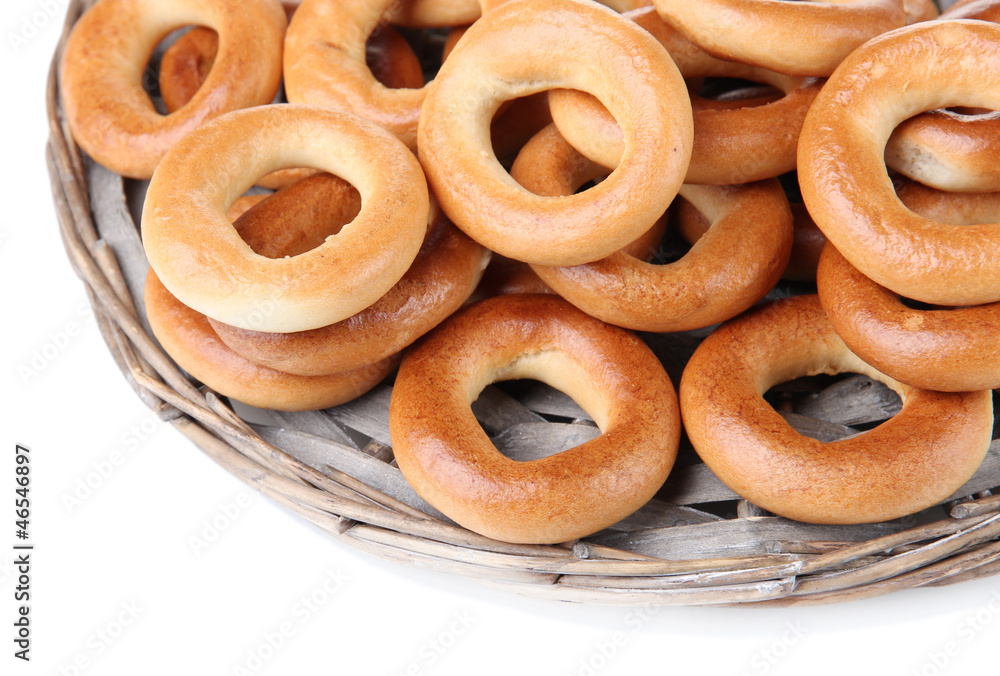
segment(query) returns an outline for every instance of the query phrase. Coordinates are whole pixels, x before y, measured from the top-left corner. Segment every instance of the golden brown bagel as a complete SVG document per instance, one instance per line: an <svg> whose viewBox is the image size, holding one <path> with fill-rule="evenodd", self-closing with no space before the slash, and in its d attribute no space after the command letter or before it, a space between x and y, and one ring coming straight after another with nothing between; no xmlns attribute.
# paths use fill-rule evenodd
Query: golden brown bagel
<svg viewBox="0 0 1000 676"><path fill-rule="evenodd" d="M883 158L886 141L898 123L923 110L961 105L1000 108L1000 89L982 86L984 81L1000 80L1000 26L986 22L960 20L919 23L875 38L850 55L824 87L808 113L799 144L798 175L803 198L816 223L837 249L867 277L905 297L937 305L974 305L1000 301L1000 223L954 227L923 218L906 209L895 195ZM905 61L910 68L895 67Z"/></svg>
<svg viewBox="0 0 1000 676"><path fill-rule="evenodd" d="M404 359L394 384L390 412L390 430L395 458L408 481L423 498L467 529L501 540L528 543L558 543L591 534L623 518L649 500L663 483L675 459L680 431L674 388L655 355L636 336L591 318L555 296L511 295L488 299L464 309L420 341ZM555 455L526 462L513 461L497 451L473 415L470 405L491 382L521 378L538 379L572 396L593 418L603 434L595 439Z"/></svg>
<svg viewBox="0 0 1000 676"><path fill-rule="evenodd" d="M1000 112L991 110L967 111L937 109L925 112L902 122L893 132L886 145L885 162L890 168L931 187L953 192L1000 192L1000 170L995 155L995 149L1000 142ZM1000 0L976 0L972 2L958 3L942 13L941 19L970 19L1000 22Z"/></svg>
<svg viewBox="0 0 1000 676"><path fill-rule="evenodd" d="M817 276L819 297L835 329L850 349L862 359L893 379L921 389L958 392L1000 388L1000 303L969 307L931 310L913 309L904 304L897 295L865 277L829 244L822 254Z"/></svg>
<svg viewBox="0 0 1000 676"><path fill-rule="evenodd" d="M424 104L419 131L420 158L431 186L448 216L472 238L506 257L546 265L576 264L601 258L635 240L663 213L681 183L690 157L691 115L683 80L659 44L647 33L612 10L594 4L565 0L554 0L540 13L533 2L510 2L487 13L472 26L443 65ZM555 88L578 88L595 94L610 106L625 131L626 143L622 161L607 179L583 194L555 198L532 195L509 176L493 155L488 132L493 115L502 102ZM566 68L579 54L592 49L596 39L609 51L588 68ZM518 59L510 59L505 45L516 39L521 53Z"/></svg>
<svg viewBox="0 0 1000 676"><path fill-rule="evenodd" d="M660 18L652 6L623 15L652 34L673 57L682 75L687 79L714 77L734 78L769 84L783 93L780 98L756 106L746 102L740 106L699 105L694 108L693 118L694 132L691 162L685 178L686 183L734 185L775 177L795 169L797 139L808 109L823 84L815 78L789 76L769 70L714 58L698 48ZM622 150L622 134L613 116L592 95L576 90L551 91L549 98L553 121L570 144L592 160L608 167L617 166Z"/></svg>
<svg viewBox="0 0 1000 676"><path fill-rule="evenodd" d="M555 197L573 194L587 182L603 178L608 174L608 170L582 156L565 141L551 123L533 136L517 155L511 169L511 176L526 189L538 195ZM487 295L496 295L512 293L553 293L528 264L494 255L479 291ZM648 260L656 253L667 226L665 214L644 234L621 250L641 260Z"/></svg>
<svg viewBox="0 0 1000 676"><path fill-rule="evenodd" d="M169 4L152 0L104 0L93 5L74 26L61 61L61 96L67 120L77 143L96 161L119 174L134 178L149 178L165 153L191 130L228 111L272 102L281 78L281 59L286 20L284 10L276 0L178 0ZM142 86L144 70L157 44L173 30L190 24L208 26L221 36L215 66L208 75L204 86L184 109L167 116L159 114Z"/></svg>
<svg viewBox="0 0 1000 676"><path fill-rule="evenodd" d="M795 281L815 281L817 266L826 238L818 228L803 204L799 202L790 202L793 226L793 241L787 265L781 275L783 279ZM696 243L708 230L711 224L699 210L686 200L677 200L674 212L677 231L690 244Z"/></svg>
<svg viewBox="0 0 1000 676"><path fill-rule="evenodd" d="M908 209L925 218L941 223L955 225L976 225L1000 222L1000 192L974 193L963 193L938 190L900 176L894 176L893 181L896 193L900 200Z"/></svg>
<svg viewBox="0 0 1000 676"><path fill-rule="evenodd" d="M428 220L429 197L420 167L410 151L390 133L354 115L287 103L237 111L208 123L183 139L164 159L150 183L142 214L143 240L148 259L165 286L184 303L216 320L244 328L276 332L304 331L341 321L374 303L402 277L422 244ZM318 247L291 258L270 259L255 253L240 237L225 215L228 207L262 175L290 166L321 169L341 177L357 188L362 198L362 209L350 225ZM270 313L263 319L254 314L261 303L269 303Z"/></svg>
<svg viewBox="0 0 1000 676"><path fill-rule="evenodd" d="M476 287L490 256L488 251L457 230L438 209L434 209L425 240L413 263L397 284L371 306L338 323L303 332L271 333L237 328L210 319L211 324L221 340L234 351L252 361L282 371L303 375L322 375L336 373L379 361L399 352L462 306ZM318 176L282 190L235 222L236 231L260 254L275 258L310 249L353 218L361 206L357 193L344 182L329 176ZM331 186L317 185L322 180Z"/></svg>
<svg viewBox="0 0 1000 676"><path fill-rule="evenodd" d="M816 296L796 296L761 306L718 328L700 345L685 368L680 385L680 398L685 429L697 452L723 482L752 503L783 517L814 523L855 523L878 522L909 515L947 499L974 474L990 445L993 421L991 394L988 390L970 393L944 393L921 390L891 380L851 353L834 331ZM761 396L773 386L805 375L863 373L890 386L904 401L901 412L877 428L854 437L825 444L797 433Z"/></svg>
<svg viewBox="0 0 1000 676"><path fill-rule="evenodd" d="M190 375L222 395L255 407L291 411L321 409L354 399L370 389L390 373L398 361L396 356L340 374L310 377L293 375L265 367L245 359L226 347L213 331L206 317L182 304L161 284L150 269L145 288L145 301L148 320L158 341L175 362Z"/></svg>
<svg viewBox="0 0 1000 676"><path fill-rule="evenodd" d="M692 203L713 222L712 227L679 261L663 265L645 262L620 251L593 263L568 267L532 266L540 278L556 292L587 313L613 324L636 330L661 332L690 330L707 326L735 316L763 298L778 280L787 263L792 243L792 219L785 193L776 179L736 187L683 185L679 194Z"/></svg>
<svg viewBox="0 0 1000 676"><path fill-rule="evenodd" d="M876 35L903 26L906 20L902 0L859 0L786 2L770 0L655 0L654 4L663 19L685 34L690 40L718 58L741 62L793 75L826 77L831 74L842 60L857 47Z"/></svg>
<svg viewBox="0 0 1000 676"><path fill-rule="evenodd" d="M422 76L419 84L405 88L390 88L377 79L367 64L366 47L369 38L379 26L387 10L396 3L392 0L371 0L361 3L348 3L337 0L304 0L290 23L285 41L284 86L289 102L310 104L353 113L373 121L396 134L410 148L415 150L417 124L425 94Z"/></svg>

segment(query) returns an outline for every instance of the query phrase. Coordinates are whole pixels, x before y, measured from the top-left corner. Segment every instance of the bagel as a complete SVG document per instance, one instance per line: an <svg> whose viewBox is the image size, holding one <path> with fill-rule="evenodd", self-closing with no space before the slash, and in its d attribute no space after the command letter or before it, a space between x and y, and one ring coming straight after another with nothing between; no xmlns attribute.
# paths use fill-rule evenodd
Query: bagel
<svg viewBox="0 0 1000 676"><path fill-rule="evenodd" d="M395 367L399 359L395 356L339 374L311 377L294 375L268 368L247 360L226 347L213 331L206 317L182 304L160 282L151 268L145 286L145 303L147 315L154 335L173 360L190 375L222 395L259 408L289 411L314 410L342 404L359 396L381 382Z"/></svg>
<svg viewBox="0 0 1000 676"><path fill-rule="evenodd" d="M523 543L559 543L591 534L622 519L649 500L666 479L676 456L681 431L674 389L656 356L635 336L585 315L554 295L509 295L483 300L452 317L417 344L403 360L393 388L389 420L393 450L401 471L417 493L440 511L468 529L498 540ZM473 415L470 405L491 382L521 378L538 379L570 395L592 416L602 433L598 438L548 457L520 463L503 456L493 445Z"/></svg>
<svg viewBox="0 0 1000 676"><path fill-rule="evenodd" d="M885 144L897 124L923 110L961 105L1000 108L1000 90L982 84L1000 79L1000 25L968 19L918 23L874 38L849 56L826 84L809 111L798 146L798 176L803 199L820 229L839 251L866 276L906 298L937 305L976 305L1000 301L1000 223L960 226L945 225L916 215L898 200L884 164Z"/></svg>
<svg viewBox="0 0 1000 676"><path fill-rule="evenodd" d="M857 0L784 2L769 0L655 0L654 4L663 20L671 24L701 48L719 58L745 63L792 75L827 77L855 49L873 37L904 25L906 17L901 0Z"/></svg>
<svg viewBox="0 0 1000 676"><path fill-rule="evenodd" d="M448 216L472 238L503 256L544 265L571 265L599 259L634 241L665 211L680 185L690 157L691 112L682 77L654 38L612 10L594 4L554 0L540 13L533 3L513 2L501 5L473 24L441 68L422 108L419 131L420 158L429 182ZM617 168L603 182L580 194L556 198L533 195L516 183L496 160L488 134L490 122L501 103L546 90L576 87L606 100L625 130L625 151ZM594 39L608 45L609 52L588 68L566 68L578 54L592 48ZM510 59L507 50L498 48L514 40L521 46L519 59Z"/></svg>
<svg viewBox="0 0 1000 676"><path fill-rule="evenodd" d="M946 500L972 476L981 463L991 442L993 419L991 391L944 393L918 389L892 380L855 356L837 335L816 296L797 296L762 305L715 330L696 350L684 370L679 388L684 427L695 449L716 476L741 497L777 515L804 522L836 524L880 522L912 514ZM799 435L761 396L773 386L806 375L858 372L885 383L903 399L902 410L893 418L867 433L829 443Z"/></svg>
<svg viewBox="0 0 1000 676"><path fill-rule="evenodd" d="M818 262L826 240L802 202L789 202L792 216L793 234L791 250L787 264L781 276L785 280L811 282L815 281ZM689 243L693 245L707 232L711 224L705 216L687 200L679 199L674 208L674 223L679 234Z"/></svg>
<svg viewBox="0 0 1000 676"><path fill-rule="evenodd" d="M686 183L734 185L775 177L795 169L797 140L807 111L821 88L821 82L815 78L795 77L761 68L716 59L699 49L661 20L653 7L624 14L649 32L664 46L674 59L683 77L690 80L711 77L737 78L771 85L783 94L777 99L758 106L747 100L740 106L708 105L696 98L692 99L693 107L693 143L691 160L685 179ZM569 142L587 157L607 167L617 167L622 151L622 133L613 116L592 96L585 92L568 89L550 92L549 99L553 121Z"/></svg>
<svg viewBox="0 0 1000 676"><path fill-rule="evenodd" d="M148 260L165 286L184 304L219 321L243 328L274 332L291 332L312 329L341 321L374 303L402 277L422 244L428 223L429 197L420 167L410 151L390 133L354 115L289 104L235 111L200 128L179 142L162 161L149 185L142 213L142 237ZM227 208L262 175L290 166L322 169L345 179L360 192L363 207L349 226L314 249L289 258L270 259L255 253L240 237L226 216ZM271 308L265 317L256 310L262 303Z"/></svg>
<svg viewBox="0 0 1000 676"><path fill-rule="evenodd" d="M399 352L462 306L476 287L490 258L490 253L457 230L438 209L434 209L424 242L412 264L396 285L369 307L340 322L308 331L289 333L271 333L238 328L209 319L217 335L230 349L252 361L282 371L302 375L323 375L337 373L382 360ZM311 249L338 227L352 220L361 207L357 192L338 178L321 175L284 189L236 221L235 228L257 253L275 258Z"/></svg>
<svg viewBox="0 0 1000 676"><path fill-rule="evenodd" d="M374 0L362 3L346 3L339 0L304 0L289 25L285 43L284 68L284 83L286 95L290 102L308 104L349 112L373 121L397 135L411 150L416 148L417 125L426 91L421 77L420 83L408 88L389 88L378 80L367 63L366 48L369 38L381 24L387 11L397 3L392 0Z"/></svg>
<svg viewBox="0 0 1000 676"><path fill-rule="evenodd" d="M548 286L585 312L612 324L635 330L658 332L683 331L705 327L737 315L764 297L774 286L787 264L792 244L792 218L784 192L776 179L735 187L683 185L679 193L694 204L714 225L679 261L663 265L645 262L620 251L598 261L584 265L557 267L532 265L533 269Z"/></svg>
<svg viewBox="0 0 1000 676"><path fill-rule="evenodd" d="M1000 388L1000 303L969 307L932 310L922 310L909 307L895 294L865 277L829 244L823 251L817 275L819 298L834 328L850 349L862 359L893 379L921 389L949 392L961 392Z"/></svg>
<svg viewBox="0 0 1000 676"><path fill-rule="evenodd" d="M153 0L103 0L86 11L75 24L68 39L60 67L60 89L66 120L78 145L98 163L128 178L148 179L166 152L192 130L228 111L271 103L278 89L281 76L281 60L286 21L284 10L276 0L248 0L237 4L231 0L179 0L167 4ZM155 48L170 32L188 25L205 25L219 35L218 55L204 85L183 109L165 116L158 113L143 86L143 73Z"/></svg>

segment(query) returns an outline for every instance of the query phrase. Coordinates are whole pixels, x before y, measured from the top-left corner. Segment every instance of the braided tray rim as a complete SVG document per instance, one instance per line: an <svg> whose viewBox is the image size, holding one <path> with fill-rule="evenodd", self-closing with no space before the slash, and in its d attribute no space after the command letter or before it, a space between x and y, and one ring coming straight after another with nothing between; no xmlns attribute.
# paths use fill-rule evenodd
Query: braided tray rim
<svg viewBox="0 0 1000 676"><path fill-rule="evenodd" d="M585 540L550 546L499 543L424 513L345 472L326 467L321 472L268 442L224 400L191 380L163 353L149 333L122 272L122 254L101 237L90 199L93 169L76 145L61 115L57 73L59 61L71 26L94 0L72 0L48 77L47 102L50 135L46 157L60 231L70 263L83 282L105 342L128 383L144 403L230 473L279 504L290 509L344 543L375 556L409 565L473 578L490 585L537 598L597 604L722 605L758 606L832 603L877 596L908 588L950 584L1000 573L1000 501L987 492L950 504L947 517L856 542L838 542L797 550L788 543L768 542L764 554L679 560L639 554ZM757 517L751 512L739 514L752 538Z"/></svg>

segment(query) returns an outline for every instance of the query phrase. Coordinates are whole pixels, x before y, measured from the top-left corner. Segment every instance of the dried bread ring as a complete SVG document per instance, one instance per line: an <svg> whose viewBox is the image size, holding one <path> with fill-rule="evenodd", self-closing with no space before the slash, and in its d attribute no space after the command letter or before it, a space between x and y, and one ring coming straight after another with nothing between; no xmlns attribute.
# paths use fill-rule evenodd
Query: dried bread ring
<svg viewBox="0 0 1000 676"><path fill-rule="evenodd" d="M653 37L611 10L594 4L554 0L540 13L532 3L514 2L499 6L474 24L443 65L424 104L419 131L420 157L429 181L445 212L463 231L492 250L510 258L547 265L575 264L599 259L637 239L663 213L679 187L690 157L691 113L682 78ZM580 88L607 100L625 130L626 146L621 162L606 180L583 193L566 197L543 197L531 194L510 177L493 155L488 129L494 114L502 102L553 88ZM590 68L566 68L579 54L593 48L594 39L608 45L608 52ZM513 39L522 47L519 59L510 59L505 47ZM628 64L628 68L610 67L617 63Z"/></svg>
<svg viewBox="0 0 1000 676"><path fill-rule="evenodd" d="M798 174L803 198L816 223L837 249L867 277L903 296L935 305L976 305L1000 301L1000 223L959 226L938 223L916 215L898 200L884 164L885 143L898 123L923 110L961 105L1000 108L1000 90L982 84L1000 79L1000 25L980 21L958 20L919 23L875 38L852 54L828 81L808 113L799 145ZM913 66L905 69L895 66L904 61Z"/></svg>
<svg viewBox="0 0 1000 676"><path fill-rule="evenodd" d="M203 126L179 142L162 161L149 185L142 213L142 234L148 260L166 287L183 303L212 318L238 327L275 332L290 332L312 329L341 321L374 303L401 279L422 244L428 220L429 197L421 169L411 152L390 133L357 116L305 106L289 104L236 111ZM322 169L345 179L360 192L363 207L351 224L319 246L292 258L272 259L257 254L240 237L225 214L229 206L261 176L289 166ZM249 319L259 303L272 303L272 312L254 325ZM191 165L205 169L191 172Z"/></svg>
<svg viewBox="0 0 1000 676"><path fill-rule="evenodd" d="M78 144L97 162L126 177L149 179L164 153L188 133L209 120L231 110L270 103L277 92L281 76L281 56L286 23L285 12L276 0L248 0L237 5L224 0L179 0L167 4L152 0L104 0L93 5L73 27L61 63L61 94L67 120ZM143 73L157 44L173 30L189 25L206 25L220 36L217 60L203 87L183 110L165 116L158 113L143 86Z"/></svg>
<svg viewBox="0 0 1000 676"><path fill-rule="evenodd" d="M350 112L371 120L396 134L410 149L415 149L417 125L426 90L422 78L419 84L405 88L391 88L378 80L367 63L366 48L369 38L380 25L386 12L397 3L392 0L373 0L362 3L348 3L337 0L305 0L297 11L289 26L285 42L284 81L286 96L290 102L309 104Z"/></svg>
<svg viewBox="0 0 1000 676"><path fill-rule="evenodd" d="M511 168L511 177L534 194L555 197L573 194L582 186L591 181L604 178L608 173L607 169L587 159L569 145L554 126L550 124L533 136L518 154ZM489 295L516 293L553 293L528 264L495 255L485 276L481 290ZM667 221L665 213L641 236L621 250L627 254L646 261L655 254L667 227Z"/></svg>
<svg viewBox="0 0 1000 676"><path fill-rule="evenodd" d="M462 310L420 341L403 360L393 388L389 420L395 458L408 481L423 498L466 528L499 540L527 543L558 543L581 537L613 524L648 501L664 481L676 457L680 433L679 418L673 386L653 352L634 335L591 318L555 296L511 295L488 299ZM497 451L473 415L470 405L491 382L521 378L538 379L572 396L593 418L603 434L588 442L549 457L523 462L513 461Z"/></svg>
<svg viewBox="0 0 1000 676"><path fill-rule="evenodd" d="M776 100L755 106L747 102L738 107L698 105L693 112L694 136L691 160L685 179L686 183L733 185L775 177L795 169L797 140L807 111L823 84L815 78L795 77L762 68L716 59L698 49L658 17L653 7L624 14L656 37L673 56L684 78L727 77L767 83L784 94ZM571 144L590 159L608 167L617 166L622 150L622 133L615 120L595 98L587 93L573 90L550 91L549 99L553 121Z"/></svg>
<svg viewBox="0 0 1000 676"><path fill-rule="evenodd" d="M228 348L213 331L206 317L182 304L166 289L150 268L145 286L145 301L147 316L154 334L163 348L182 369L220 394L254 407L288 411L314 410L335 406L360 396L384 379L395 367L399 360L395 356L339 374L309 377L289 374L259 365L240 356Z"/></svg>
<svg viewBox="0 0 1000 676"><path fill-rule="evenodd" d="M923 389L951 392L960 392L1000 388L1000 303L951 309L923 310L910 308L895 294L865 277L829 244L823 251L817 275L819 297L835 329L850 349L866 362L896 380Z"/></svg>
<svg viewBox="0 0 1000 676"><path fill-rule="evenodd" d="M307 331L290 333L271 333L237 328L214 320L209 320L221 340L234 351L252 361L282 371L302 375L322 375L336 373L379 361L399 352L462 306L476 287L490 256L488 251L468 238L450 223L437 208L433 210L425 240L412 264L397 284L373 304L341 322ZM331 231L352 220L361 206L358 194L343 181L327 175L320 175L286 188L240 218L234 225L243 238L259 253L271 257L294 255L324 241Z"/></svg>
<svg viewBox="0 0 1000 676"><path fill-rule="evenodd" d="M1000 112L993 110L967 113L943 108L924 112L900 123L886 143L885 162L889 168L928 186L951 192L1000 192L1000 168L996 162L995 149L1000 143ZM977 0L953 5L941 15L941 19L970 19L1000 22L1000 0Z"/></svg>
<svg viewBox="0 0 1000 676"><path fill-rule="evenodd" d="M944 191L932 188L900 176L895 176L893 180L895 191L901 202L910 210L923 217L941 223L955 225L974 225L1000 222L1000 192L967 193Z"/></svg>
<svg viewBox="0 0 1000 676"><path fill-rule="evenodd" d="M844 58L860 45L877 35L904 25L906 18L901 0L853 0L788 2L768 0L655 0L654 4L663 19L674 26L701 48L719 58L745 63L792 75L825 77L830 75Z"/></svg>
<svg viewBox="0 0 1000 676"><path fill-rule="evenodd" d="M793 226L793 238L789 260L782 274L784 280L815 282L817 267L820 255L827 240L815 224L802 202L790 202ZM693 245L707 232L711 224L699 210L686 200L681 199L674 205L674 222L678 232L688 242Z"/></svg>
<svg viewBox="0 0 1000 676"><path fill-rule="evenodd" d="M165 52L160 65L159 86L167 112L171 113L188 103L204 82L213 65L218 44L217 33L205 27L195 27L176 40ZM422 67L414 51L400 33L386 24L375 29L366 43L366 62L374 77L387 88L421 88L424 83ZM260 187L279 189L316 174L316 170L301 168L287 168L262 177L256 182Z"/></svg>
<svg viewBox="0 0 1000 676"><path fill-rule="evenodd" d="M796 296L761 306L718 328L698 347L685 369L679 386L684 428L699 455L725 484L752 503L783 517L814 523L860 523L879 522L908 515L946 500L974 474L990 445L993 422L991 391L948 393L921 390L893 381L854 355L835 332L816 296ZM827 444L798 434L761 396L774 385L807 375L858 372L885 383L902 398L903 408L894 418L863 434Z"/></svg>
<svg viewBox="0 0 1000 676"><path fill-rule="evenodd" d="M538 276L556 292L584 311L607 322L630 329L655 332L682 331L705 327L737 315L765 296L778 280L787 263L792 243L792 219L785 193L776 179L734 187L683 185L679 194L693 204L714 223L706 234L678 261L663 265L645 262L620 251L593 263L567 267L532 266Z"/></svg>

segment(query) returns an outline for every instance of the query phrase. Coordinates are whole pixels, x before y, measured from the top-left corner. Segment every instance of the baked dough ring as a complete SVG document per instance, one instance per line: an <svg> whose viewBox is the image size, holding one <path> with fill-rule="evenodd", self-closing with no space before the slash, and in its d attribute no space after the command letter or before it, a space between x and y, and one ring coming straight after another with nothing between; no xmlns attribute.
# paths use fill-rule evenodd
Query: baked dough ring
<svg viewBox="0 0 1000 676"><path fill-rule="evenodd" d="M286 23L285 12L276 0L180 0L168 3L151 0L104 0L92 6L73 27L61 64L61 96L66 116L76 142L96 161L115 172L131 178L148 179L167 150L196 127L228 111L272 102L281 79L281 55ZM166 116L158 114L143 87L144 70L157 44L173 30L191 24L208 26L221 36L216 67L210 73L203 88L182 111Z"/></svg>
<svg viewBox="0 0 1000 676"><path fill-rule="evenodd" d="M938 190L897 175L893 180L896 193L900 200L908 209L925 218L941 223L955 225L974 225L1000 222L1000 192L982 193L963 193Z"/></svg>
<svg viewBox="0 0 1000 676"><path fill-rule="evenodd" d="M807 111L823 84L815 78L791 76L765 69L716 59L696 47L659 18L653 7L624 14L652 34L672 54L684 79L724 77L767 83L784 94L777 100L756 106L746 103L740 107L696 106L693 113L694 134L691 160L685 179L686 183L734 185L775 177L795 169L797 140ZM608 167L617 167L622 151L622 133L614 118L592 95L576 90L550 91L549 99L553 121L570 144L592 160Z"/></svg>
<svg viewBox="0 0 1000 676"><path fill-rule="evenodd" d="M502 5L475 22L441 68L425 102L419 128L420 157L431 186L448 216L474 239L502 255L527 262L548 265L576 264L598 259L620 249L641 235L666 209L680 185L690 157L691 113L686 88L676 68L653 37L608 8L569 0L553 0L540 12L534 3L513 2ZM553 88L580 88L607 100L626 132L626 150L618 167L603 182L581 194L556 198L533 195L517 184L495 159L488 134L490 122L502 102ZM607 52L590 66L569 68L567 64L577 62L579 54L592 51L597 43ZM509 44L515 39L520 48L517 60L509 57Z"/></svg>
<svg viewBox="0 0 1000 676"><path fill-rule="evenodd" d="M1000 80L1000 25L984 22L963 20L922 22L876 38L851 55L826 84L807 115L798 151L799 181L805 203L820 229L844 256L870 279L908 298L937 305L975 305L1000 301L1000 223L956 227L930 221L906 209L896 196L883 159L886 140L901 121L925 110L960 105L1000 108L1000 89L982 84ZM895 66L904 62L912 65L906 69Z"/></svg>
<svg viewBox="0 0 1000 676"><path fill-rule="evenodd" d="M990 445L993 421L991 393L987 390L969 393L943 393L917 389L891 380L851 353L834 331L816 296L796 296L761 306L720 327L700 345L685 368L679 389L685 430L699 455L725 484L752 503L783 517L814 523L856 523L879 522L908 515L946 500L974 474ZM872 431L827 444L798 434L761 396L773 386L805 375L847 373L863 373L890 386L904 401L901 412Z"/></svg>
<svg viewBox="0 0 1000 676"><path fill-rule="evenodd" d="M422 83L414 88L390 88L378 81L366 62L366 43L396 0L367 0L355 4L337 0L304 0L289 25L285 42L284 81L286 96L290 102L310 104L353 113L375 122L394 133L413 151L416 147L417 125L426 90Z"/></svg>
<svg viewBox="0 0 1000 676"><path fill-rule="evenodd" d="M827 240L818 228L803 204L799 202L790 202L793 227L793 238L789 259L781 277L787 280L812 282L816 281L816 271L820 255ZM674 205L674 222L678 232L690 244L696 243L708 230L711 224L699 210L686 200L681 199Z"/></svg>
<svg viewBox="0 0 1000 676"><path fill-rule="evenodd" d="M996 149L1000 144L1000 112L993 110L970 114L946 109L938 109L925 112L902 122L893 132L886 145L885 162L888 167L928 186L951 192L1000 192L1000 168L996 160ZM1000 22L1000 0L977 0L952 7L942 14L941 19L971 19Z"/></svg>
<svg viewBox="0 0 1000 676"><path fill-rule="evenodd" d="M183 35L165 51L160 65L159 84L165 107L168 113L176 111L188 102L200 88L214 63L218 42L216 32L204 27L196 27ZM366 43L366 62L374 77L387 88L421 88L424 84L422 68L416 55L403 36L390 26L384 25L375 30ZM261 177L256 185L271 189L279 189L316 174L315 170L303 168L289 168Z"/></svg>
<svg viewBox="0 0 1000 676"><path fill-rule="evenodd" d="M1000 303L943 310L918 310L906 306L897 295L865 277L829 244L823 251L817 276L819 297L835 329L850 349L866 362L898 381L923 389L951 392L960 392L1000 388Z"/></svg>
<svg viewBox="0 0 1000 676"><path fill-rule="evenodd" d="M532 266L538 276L556 292L584 311L607 322L630 329L655 332L682 331L705 327L737 315L764 297L779 279L788 260L792 242L792 219L785 193L776 179L735 187L683 185L679 194L692 203L713 222L712 226L681 260L663 265L645 262L620 251L593 263L569 267Z"/></svg>
<svg viewBox="0 0 1000 676"><path fill-rule="evenodd" d="M310 377L293 375L262 366L241 357L225 346L212 329L206 317L182 304L160 283L151 268L145 286L145 301L147 316L154 334L163 348L182 369L220 394L254 407L289 411L312 410L335 406L360 396L384 379L398 363L398 357L390 357L373 364L335 375Z"/></svg>
<svg viewBox="0 0 1000 676"><path fill-rule="evenodd" d="M395 458L408 481L425 500L466 528L499 540L524 543L559 543L588 535L620 520L648 501L663 483L674 462L679 442L680 424L674 388L655 355L635 335L599 322L552 295L507 295L485 300L462 311L427 336L405 357L394 384L390 410L390 430ZM521 378L538 379L572 396L593 418L603 434L589 442L545 458L519 463L499 453L473 415L470 405L491 382Z"/></svg>
<svg viewBox="0 0 1000 676"><path fill-rule="evenodd" d="M844 58L863 43L877 35L904 25L905 17L902 0L830 0L818 2L807 0L795 2L767 0L655 0L655 5L662 18L685 34L690 40L718 58L741 62L792 75L825 77L830 75Z"/></svg>
<svg viewBox="0 0 1000 676"><path fill-rule="evenodd" d="M550 124L532 137L517 156L511 168L511 176L526 189L538 195L555 197L573 194L587 182L607 177L608 170L582 156L565 141L554 126ZM492 260L480 288L487 296L514 293L554 293L527 264L497 255ZM650 229L636 240L623 248L622 252L642 260L649 260L657 251L667 226L667 219L664 213Z"/></svg>
<svg viewBox="0 0 1000 676"><path fill-rule="evenodd" d="M142 214L142 236L149 262L166 287L183 303L212 318L242 328L276 332L304 331L341 321L374 303L402 277L422 244L428 220L429 197L419 164L408 149L386 130L353 115L287 103L237 111L200 128L179 142L163 161L149 185ZM363 206L354 221L319 247L290 258L271 259L258 255L242 240L225 214L229 206L261 176L288 166L318 168L344 178L360 192ZM262 318L256 308L267 303L271 311Z"/></svg>
<svg viewBox="0 0 1000 676"><path fill-rule="evenodd" d="M455 228L438 209L434 209L425 240L413 263L397 284L371 306L338 323L308 331L289 333L272 333L240 329L210 319L214 330L226 345L249 360L282 371L303 375L322 375L340 372L376 362L399 352L461 307L475 289L491 254ZM272 257L298 253L299 249L324 241L329 226L349 222L360 205L356 195L339 197L303 184L340 180L329 176L320 176L282 190L234 224L236 228L258 253ZM344 211L319 218L302 218L288 212L304 205ZM280 232L266 232L279 228Z"/></svg>

